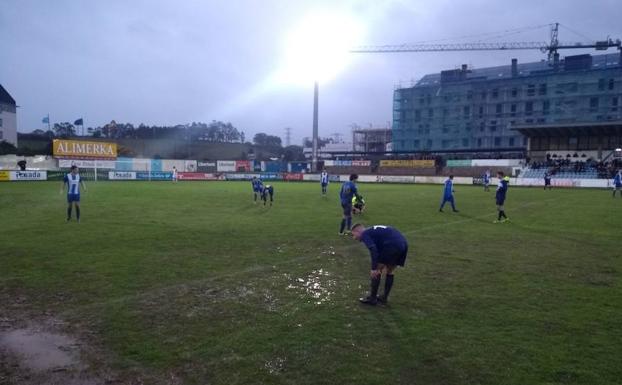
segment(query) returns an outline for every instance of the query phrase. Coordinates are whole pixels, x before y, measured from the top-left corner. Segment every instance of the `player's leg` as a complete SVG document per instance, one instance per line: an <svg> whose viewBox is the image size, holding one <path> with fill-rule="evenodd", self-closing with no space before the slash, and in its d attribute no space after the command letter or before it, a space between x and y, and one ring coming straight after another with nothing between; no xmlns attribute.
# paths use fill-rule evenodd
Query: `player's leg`
<svg viewBox="0 0 622 385"><path fill-rule="evenodd" d="M370 278L370 294L366 297L360 298L360 302L364 304L372 305L376 305L378 298L378 291L381 279L381 275L385 268L385 264L379 263L376 269L382 273Z"/></svg>
<svg viewBox="0 0 622 385"><path fill-rule="evenodd" d="M271 191L270 196L270 206L272 206L274 200L273 198L273 194Z"/></svg>
<svg viewBox="0 0 622 385"><path fill-rule="evenodd" d="M80 222L80 208L79 201L74 201L74 203L76 210L76 214L77 222Z"/></svg>
<svg viewBox="0 0 622 385"><path fill-rule="evenodd" d="M67 219L65 220L69 221L71 220L72 212L72 202L69 197L68 200L67 215Z"/></svg>
<svg viewBox="0 0 622 385"><path fill-rule="evenodd" d="M445 197L443 197L439 210L439 212L442 212L443 210L443 208L446 202L447 201Z"/></svg>
<svg viewBox="0 0 622 385"><path fill-rule="evenodd" d="M382 303L387 303L389 295L391 291L394 281L394 271L397 265L387 264L384 268L385 281L384 292L382 296L378 296L378 301Z"/></svg>
<svg viewBox="0 0 622 385"><path fill-rule="evenodd" d="M348 231L350 229L351 221L352 206L346 203L346 204L342 203L343 215L343 217L340 226L340 234L344 236L346 229L346 227Z"/></svg>
<svg viewBox="0 0 622 385"><path fill-rule="evenodd" d="M455 201L453 196L451 196L450 201L453 212L458 212L458 211L455 207Z"/></svg>

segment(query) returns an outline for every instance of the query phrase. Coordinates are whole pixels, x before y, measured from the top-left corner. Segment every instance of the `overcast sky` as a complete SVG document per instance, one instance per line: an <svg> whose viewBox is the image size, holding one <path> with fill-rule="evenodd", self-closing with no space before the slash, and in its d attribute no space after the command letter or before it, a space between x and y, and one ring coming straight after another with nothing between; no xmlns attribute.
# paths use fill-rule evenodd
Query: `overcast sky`
<svg viewBox="0 0 622 385"><path fill-rule="evenodd" d="M111 121L165 125L217 120L228 121L251 137L259 131L284 137L284 127L292 127L292 144L297 144L312 131L313 85L272 85L267 81L282 64L287 37L307 14L320 10L348 16L358 21L363 27L358 43L379 45L441 40L445 42L490 41L549 41L549 27L534 28L520 34L485 34L561 22L559 41L567 42L598 40L608 37L622 38L620 0L525 0L521 1L479 0L462 1L454 0L351 0L347 1L259 0L198 1L140 0L73 1L65 0L0 0L0 82L18 103L18 131L25 132L44 127L40 120L49 113L51 122L73 121L84 116L85 126L100 126ZM391 120L392 93L396 84L406 85L426 74L459 67L463 62L477 68L509 63L513 56L521 62L542 60L546 56L535 51L386 54L353 54L351 62L336 78L320 86L320 135L349 134L351 124L386 126ZM583 53L565 50L561 55Z"/></svg>

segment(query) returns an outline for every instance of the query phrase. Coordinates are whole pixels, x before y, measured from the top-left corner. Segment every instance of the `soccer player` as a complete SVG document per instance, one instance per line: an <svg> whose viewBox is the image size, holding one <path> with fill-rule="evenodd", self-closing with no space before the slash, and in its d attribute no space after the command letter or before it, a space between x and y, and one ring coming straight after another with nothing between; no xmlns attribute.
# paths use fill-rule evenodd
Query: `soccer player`
<svg viewBox="0 0 622 385"><path fill-rule="evenodd" d="M458 212L458 210L456 210L455 205L453 194L454 193L453 186L453 175L450 175L448 179L445 181L444 188L444 192L443 199L441 205L439 209L439 212L443 212L443 208L446 202L450 202L453 212Z"/></svg>
<svg viewBox="0 0 622 385"><path fill-rule="evenodd" d="M622 170L619 170L614 177L613 182L613 199L614 197L615 199L616 191L620 191L620 195L622 198L622 190L621 192L622 186Z"/></svg>
<svg viewBox="0 0 622 385"><path fill-rule="evenodd" d="M177 181L178 176L177 174L177 170L175 166L173 166L172 173L172 180L175 184Z"/></svg>
<svg viewBox="0 0 622 385"><path fill-rule="evenodd" d="M321 187L322 191L322 195L326 195L327 191L327 187L329 183L329 177L327 171L324 169L321 174L320 179Z"/></svg>
<svg viewBox="0 0 622 385"><path fill-rule="evenodd" d="M251 183L252 181L252 185L254 196L254 202L256 205L257 201L258 194L261 195L263 191L264 188L263 183L259 178L255 177L253 177Z"/></svg>
<svg viewBox="0 0 622 385"><path fill-rule="evenodd" d="M397 266L404 266L408 251L408 244L406 239L399 231L394 228L387 226L378 225L366 228L361 224L355 224L352 229L352 235L354 239L364 243L369 250L371 258L370 285L370 294L366 297L360 299L361 303L369 305L375 305L379 302L386 304L394 282L394 271ZM383 272L385 276L385 284L383 296L377 296L381 278Z"/></svg>
<svg viewBox="0 0 622 385"><path fill-rule="evenodd" d="M358 178L358 174L351 174L349 177L349 181L343 183L341 187L340 194L341 204L343 211L343 218L341 222L339 234L344 235L349 232L351 227L352 205L352 199L354 196L358 196L358 192L357 187L355 183Z"/></svg>
<svg viewBox="0 0 622 385"><path fill-rule="evenodd" d="M547 186L549 190L552 189L551 184L551 173L548 171L546 171L544 175L544 190L548 189L547 188Z"/></svg>
<svg viewBox="0 0 622 385"><path fill-rule="evenodd" d="M72 165L69 173L64 176L60 192L62 194L65 184L67 187L67 200L68 204L67 213L67 221L71 221L72 211L72 206L76 206L76 214L77 222L80 223L80 184L86 192L86 187L83 180L79 174L78 167L74 165Z"/></svg>
<svg viewBox="0 0 622 385"><path fill-rule="evenodd" d="M498 186L496 192L496 202L498 213L498 218L493 223L498 223L505 222L509 220L504 211L504 204L508 188L509 181L509 177L507 176L504 177L504 173L502 171L498 171L497 176L499 180Z"/></svg>
<svg viewBox="0 0 622 385"><path fill-rule="evenodd" d="M490 170L488 169L487 169L483 176L484 191L489 191L490 178L491 178Z"/></svg>
<svg viewBox="0 0 622 385"><path fill-rule="evenodd" d="M265 207L267 201L268 195L270 199L270 206L272 206L273 202L273 198L274 190L272 185L267 184L262 190L261 194L261 198Z"/></svg>

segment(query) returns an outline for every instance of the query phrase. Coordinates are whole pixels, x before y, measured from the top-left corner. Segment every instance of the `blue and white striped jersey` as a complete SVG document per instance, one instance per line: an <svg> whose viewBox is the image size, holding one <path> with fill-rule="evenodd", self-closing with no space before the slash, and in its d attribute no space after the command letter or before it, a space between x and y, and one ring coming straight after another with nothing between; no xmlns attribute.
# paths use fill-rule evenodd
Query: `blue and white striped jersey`
<svg viewBox="0 0 622 385"><path fill-rule="evenodd" d="M68 187L67 193L70 194L80 194L80 184L81 178L79 174L75 174L69 173L70 174L66 174L64 178L64 182L67 183Z"/></svg>
<svg viewBox="0 0 622 385"><path fill-rule="evenodd" d="M322 171L320 180L321 184L325 185L329 183L329 177L327 172L323 172Z"/></svg>

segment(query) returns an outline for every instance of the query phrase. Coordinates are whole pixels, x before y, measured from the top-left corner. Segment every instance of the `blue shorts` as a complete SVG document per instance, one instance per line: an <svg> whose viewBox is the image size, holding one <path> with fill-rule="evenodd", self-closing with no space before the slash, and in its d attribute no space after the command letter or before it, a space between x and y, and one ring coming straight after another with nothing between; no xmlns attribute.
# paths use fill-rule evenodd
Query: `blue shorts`
<svg viewBox="0 0 622 385"><path fill-rule="evenodd" d="M351 202L345 203L342 202L341 207L342 205L343 210L343 214L346 216L351 216L352 214L352 204Z"/></svg>
<svg viewBox="0 0 622 385"><path fill-rule="evenodd" d="M327 183L321 183L322 188L323 187L325 187L329 184Z"/></svg>
<svg viewBox="0 0 622 385"><path fill-rule="evenodd" d="M497 198L496 201L496 205L499 206L503 206L504 204L505 199L501 199Z"/></svg>
<svg viewBox="0 0 622 385"><path fill-rule="evenodd" d="M69 203L76 202L80 202L80 194L67 194L67 202Z"/></svg>

